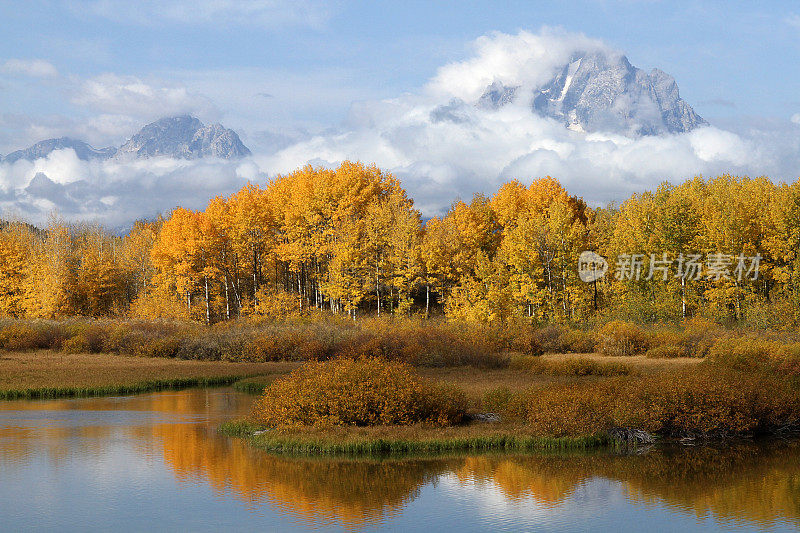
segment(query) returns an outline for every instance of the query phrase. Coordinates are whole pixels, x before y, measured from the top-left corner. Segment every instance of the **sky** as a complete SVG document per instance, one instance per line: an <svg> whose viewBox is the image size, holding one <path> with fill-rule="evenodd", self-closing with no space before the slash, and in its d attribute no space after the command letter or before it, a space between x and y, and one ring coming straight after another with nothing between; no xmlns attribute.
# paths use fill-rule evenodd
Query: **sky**
<svg viewBox="0 0 800 533"><path fill-rule="evenodd" d="M800 6L791 2L694 2L633 0L569 2L406 2L250 0L13 2L0 0L0 155L44 139L67 135L101 146L120 145L148 121L182 112L234 129L255 155L244 161L152 161L126 165L87 164L64 152L38 162L0 165L0 216L18 216L40 224L53 211L74 220L96 220L114 227L180 205L201 209L210 197L233 192L248 180L259 182L308 162L330 165L347 158L373 162L399 175L426 216L442 213L453 199L491 192L505 179L529 180L548 173L594 204L617 200L666 180L680 181L697 174L732 172L794 180L800 170ZM503 70L512 76L547 77L553 59L586 42L625 53L633 65L648 71L655 66L675 77L683 98L713 127L664 139L574 138L546 121L524 116L485 116L471 111L463 124L432 124L428 113ZM29 187L38 171L47 175L50 182Z"/></svg>

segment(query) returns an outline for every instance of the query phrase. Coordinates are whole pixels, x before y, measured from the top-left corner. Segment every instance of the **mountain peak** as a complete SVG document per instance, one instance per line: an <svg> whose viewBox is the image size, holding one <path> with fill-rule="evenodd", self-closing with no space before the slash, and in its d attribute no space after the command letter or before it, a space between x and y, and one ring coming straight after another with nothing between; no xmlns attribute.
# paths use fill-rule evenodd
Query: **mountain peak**
<svg viewBox="0 0 800 533"><path fill-rule="evenodd" d="M143 158L159 156L193 159L208 156L229 159L247 156L251 154L234 131L217 124L206 126L198 119L189 115L162 118L145 126L118 150L116 158L121 159Z"/></svg>
<svg viewBox="0 0 800 533"><path fill-rule="evenodd" d="M252 154L233 130L228 129L217 123L206 126L197 118L189 115L180 115L160 119L145 126L119 149L112 147L96 149L83 141L67 137L48 139L37 143L27 148L10 153L4 158L0 157L0 162L13 163L19 160L27 160L32 161L46 157L52 152L57 150L72 149L80 160L103 160L113 158L120 160L128 160L159 156L189 159L194 159L208 156L226 159L233 159L247 156Z"/></svg>
<svg viewBox="0 0 800 533"><path fill-rule="evenodd" d="M603 131L633 136L686 132L707 124L680 96L677 84L672 76L658 69L653 69L648 73L631 65L626 56L608 52L594 51L575 53L547 83L533 89L530 105L533 112L562 121L567 128L584 132ZM512 100L521 97L519 87L509 87L496 80L485 91L475 105L484 109L497 109Z"/></svg>

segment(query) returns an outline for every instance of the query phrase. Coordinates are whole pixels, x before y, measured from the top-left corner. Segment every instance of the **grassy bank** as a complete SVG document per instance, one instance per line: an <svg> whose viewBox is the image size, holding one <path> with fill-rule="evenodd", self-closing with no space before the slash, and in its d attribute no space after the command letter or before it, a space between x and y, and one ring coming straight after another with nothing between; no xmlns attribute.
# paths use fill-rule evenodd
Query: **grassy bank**
<svg viewBox="0 0 800 533"><path fill-rule="evenodd" d="M444 428L436 428L416 426L366 427L309 429L280 432L271 431L245 421L235 421L221 425L220 432L228 436L242 438L255 447L273 453L295 455L350 455L435 454L451 452L488 451L530 451L591 449L611 445L611 439L604 435L567 437L546 437L526 434L523 427L504 426L499 429L496 424L480 423Z"/></svg>
<svg viewBox="0 0 800 533"><path fill-rule="evenodd" d="M121 356L109 354L66 354L42 350L31 352L0 352L0 400L77 397L131 394L199 386L214 386L229 385L246 377L258 375L268 376L282 374L292 369L295 365L291 363L239 363L179 360Z"/></svg>
<svg viewBox="0 0 800 533"><path fill-rule="evenodd" d="M182 378L144 381L128 384L87 387L55 387L0 390L0 400L18 400L70 398L76 398L106 396L117 396L139 394L164 390L177 390L195 387L209 387L230 385L239 380L240 376L221 376L208 378Z"/></svg>

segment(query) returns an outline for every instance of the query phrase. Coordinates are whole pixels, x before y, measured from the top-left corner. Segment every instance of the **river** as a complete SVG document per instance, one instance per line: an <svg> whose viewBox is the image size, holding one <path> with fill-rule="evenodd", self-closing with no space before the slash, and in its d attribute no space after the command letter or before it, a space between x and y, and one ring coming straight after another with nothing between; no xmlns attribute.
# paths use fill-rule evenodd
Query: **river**
<svg viewBox="0 0 800 533"><path fill-rule="evenodd" d="M605 452L525 456L496 454L397 459L306 459L273 456L215 432L221 422L246 412L253 398L229 389L196 389L123 397L66 400L0 402L0 529L4 531L49 530L180 531L233 530L299 531L318 530L420 530L432 533L482 531L572 531L605 530L623 531L792 530L800 529L800 443L774 440L768 444L741 443L723 448L703 447L656 448L636 455Z"/></svg>

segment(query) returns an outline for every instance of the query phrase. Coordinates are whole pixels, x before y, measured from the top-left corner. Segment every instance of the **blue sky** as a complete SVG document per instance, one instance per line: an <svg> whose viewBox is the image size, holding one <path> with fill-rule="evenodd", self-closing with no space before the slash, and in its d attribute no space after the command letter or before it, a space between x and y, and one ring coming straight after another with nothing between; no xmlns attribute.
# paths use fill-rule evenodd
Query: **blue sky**
<svg viewBox="0 0 800 533"><path fill-rule="evenodd" d="M715 127L751 138L755 130L785 137L797 134L800 111L800 5L789 2L687 2L668 1L506 2L395 2L288 0L181 0L174 2L105 0L62 2L33 0L25 3L0 0L0 154L48 137L71 135L97 145L120 144L145 122L184 111L235 129L256 154L269 154L317 136L328 136L327 143L306 144L281 159L255 158L252 168L234 171L242 179L257 179L306 160L332 162L333 155L371 158L393 169L385 148L372 150L363 144L335 144L334 135L357 132L365 120L383 120L373 109L381 102L421 94L443 67L475 57L477 39L486 36L555 30L599 40L625 53L633 64L646 70L656 66L675 77L684 99ZM594 201L607 201L656 179L656 175L674 179L691 172L737 170L760 174L759 159L730 162L654 170L650 179L597 191L570 175L579 171L556 164L565 179ZM447 194L465 196L495 186L497 175L483 177L472 167L473 176L465 182L448 184ZM785 179L795 174L794 144L771 159L782 161L762 171L779 173ZM25 178L0 174L0 193L24 185ZM406 173L433 165L427 158L396 165ZM715 137L708 145L732 150L737 139ZM307 151L326 146L332 157ZM443 171L433 182L444 183L446 174L464 169ZM426 184L420 180L414 192L426 192ZM532 171L550 171L539 164Z"/></svg>
<svg viewBox="0 0 800 533"><path fill-rule="evenodd" d="M601 39L626 53L633 64L645 68L657 66L677 78L683 97L709 120L736 117L782 119L800 111L800 5L790 2L676 2L602 0L586 2L282 2L264 2L266 8L248 11L248 2L179 2L171 14L159 13L158 2L146 2L140 11L137 2L34 2L0 2L0 58L46 59L63 74L87 77L103 73L168 78L176 71L196 72L244 69L256 69L321 82L319 76L327 72L330 85L345 89L331 101L325 116L300 104L292 121L335 120L345 114L348 94L355 98L386 98L419 88L443 64L465 57L473 39L496 30L508 33L550 25ZM6 113L82 115L85 111L51 88L31 91L29 85L4 83L0 112ZM190 16L197 4L220 5L219 12ZM266 78L261 92L270 94L271 84Z"/></svg>

